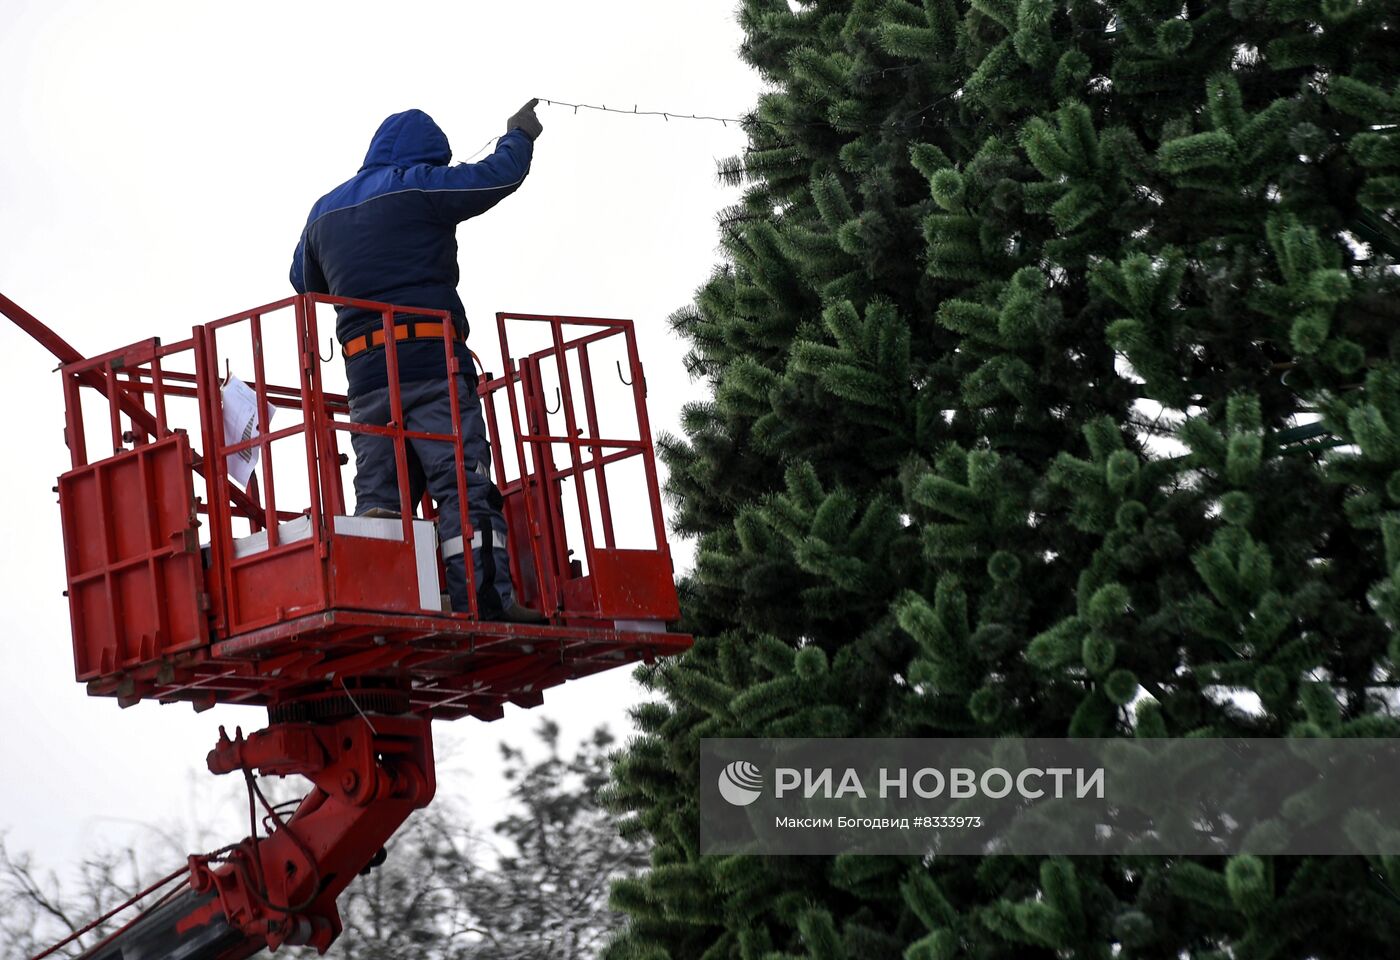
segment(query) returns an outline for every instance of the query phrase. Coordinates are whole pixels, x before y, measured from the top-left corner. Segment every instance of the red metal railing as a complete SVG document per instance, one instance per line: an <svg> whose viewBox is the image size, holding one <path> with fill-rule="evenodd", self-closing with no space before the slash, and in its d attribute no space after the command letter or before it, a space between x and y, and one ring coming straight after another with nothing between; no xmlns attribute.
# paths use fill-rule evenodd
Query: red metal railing
<svg viewBox="0 0 1400 960"><path fill-rule="evenodd" d="M402 542L411 554L417 547L409 482L409 441L452 443L463 543L473 538L458 401L462 383L452 319L447 313L315 295L288 298L195 327L190 338L167 346L154 339L62 366L74 470L91 464L82 400L86 387L105 394L112 455L116 457L180 430L168 408L174 400L195 401L184 432L196 434L206 455L191 454L191 473L201 475L206 495L193 509L208 518L207 572L214 634L227 637L332 601L325 586L300 603L293 587L258 570L289 555L325 557L345 502L341 433L382 436L392 443L398 478ZM478 377L497 479L511 532L511 572L519 595L563 622L666 620L676 615L655 464L645 406L645 384L632 327L629 321L501 313L496 324L506 371L498 378ZM391 421L383 426L352 422L347 399L324 388L317 306L352 306L380 313L391 402ZM440 321L452 412L450 435L406 430L399 388L397 319L406 315ZM601 346L623 354L615 363L636 418L629 436L602 435L592 353ZM256 436L225 437L222 392L235 342L243 345L257 411ZM641 464L645 492L629 490L628 518L645 511L651 543L643 548L620 549L609 470L633 458ZM272 382L270 363L288 358L268 347L273 333L289 336L296 369L289 382ZM259 463L246 488L240 489L223 469L226 459L256 449ZM546 345L515 359L511 340L526 328L547 331ZM235 546L237 520L265 538L265 546L242 556ZM310 531L285 541L281 525L306 517ZM285 461L282 446L299 437L301 454ZM301 496L289 499L282 481L292 472ZM300 418L287 426L268 419L273 410ZM467 584L475 583L471 550L464 550ZM471 609L454 617L477 619L475 590L468 590ZM558 406L551 409L545 383L553 378ZM508 409L510 434L503 437L500 404ZM116 591L111 590L110 614L119 619ZM285 603L262 596L270 589L283 592ZM565 503L565 485L574 485L572 503Z"/></svg>
<svg viewBox="0 0 1400 960"><path fill-rule="evenodd" d="M485 384L484 395L506 390L517 463L533 463L533 471L501 488L508 498L518 494L528 528L540 531L541 546L533 552L541 599L549 609L577 609L591 602L601 613L619 608L618 583L604 574L616 558L646 565L645 553L656 561L631 584L640 590L670 576L670 560L666 542L659 487L645 403L645 383L631 322L622 320L504 313L497 314L498 333L507 365L505 378ZM636 417L634 438L602 436L590 350L610 340L621 340L631 378L621 377L621 361L616 361L620 379L629 389ZM654 550L619 552L607 468L635 457L642 465ZM560 486L565 479L572 481L589 576L587 585L565 574L571 569L563 510L548 508L560 501ZM514 361L510 335L510 324L546 327L549 345ZM545 386L545 363L553 362L564 432L550 429ZM577 363L584 425L580 427L572 373ZM555 444L567 447L567 462L560 466L553 455ZM498 448L495 462L497 477L507 474ZM644 594L636 598L638 609L658 599ZM587 480L593 479L597 503L588 497ZM569 328L585 331L571 338L564 332Z"/></svg>

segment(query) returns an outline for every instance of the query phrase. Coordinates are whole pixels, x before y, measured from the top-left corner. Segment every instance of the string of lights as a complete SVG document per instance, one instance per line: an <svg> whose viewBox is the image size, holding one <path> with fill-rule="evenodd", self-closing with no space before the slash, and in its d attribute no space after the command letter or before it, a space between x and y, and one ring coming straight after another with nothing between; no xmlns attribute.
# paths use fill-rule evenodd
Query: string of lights
<svg viewBox="0 0 1400 960"><path fill-rule="evenodd" d="M835 123L828 121L777 121L761 119L753 115L738 117L688 113L672 110L641 110L637 103L630 109L602 104L579 103L549 98L537 98L545 105L572 109L575 115L581 110L636 116L660 117L664 120L688 120L718 122L725 126L734 124L740 127L765 126L776 128L810 128L819 127L844 131L855 130L894 129L907 126L916 118L920 118L919 126L925 125L921 115L948 100L959 96L960 91L955 91L898 119L876 123ZM856 84L893 75L900 75L925 68L926 63L912 63L902 65L871 69L855 73L849 78ZM1122 34L1123 30L1110 23L1109 28L1075 29L1074 33L1112 39ZM491 146L499 137L493 137L466 160L474 159Z"/></svg>
<svg viewBox="0 0 1400 960"><path fill-rule="evenodd" d="M920 126L924 126L923 114L944 102L959 96L960 91L956 91L919 108L906 116L893 120L876 123L835 123L828 121L778 121L761 119L753 115L738 117L688 113L672 110L641 110L637 103L631 109L603 104L578 103L550 98L537 98L545 105L572 109L575 115L581 110L585 110L635 116L659 117L668 122L672 120L688 120L718 122L725 126L734 124L742 128L755 125L779 128L808 128L819 127L844 131L855 130L894 129L908 126L918 117ZM900 75L927 67L926 63L913 63L903 65L872 69L856 73L849 78L853 81L860 83L893 75ZM1070 33L1112 40L1124 34L1124 28L1115 20L1102 27L1074 28ZM467 160L475 159L499 138L493 137Z"/></svg>
<svg viewBox="0 0 1400 960"><path fill-rule="evenodd" d="M785 128L822 127L841 130L864 129L889 129L901 127L943 102L957 97L961 91L956 91L922 107L903 118L879 123L853 124L838 124L827 121L780 121L764 120L755 116L739 117L706 115L668 110L641 110L637 104L630 109L602 104L576 103L542 97L538 99L546 105L571 108L576 115L580 109L635 116L659 116L666 120L692 120L718 122L726 126L731 123L742 127L756 125ZM860 71L850 76L851 82L862 83L892 75L900 75L928 67L921 62ZM1075 34L1095 36L1110 40L1122 34L1123 30L1112 23L1107 27L1079 28L1070 31Z"/></svg>
<svg viewBox="0 0 1400 960"><path fill-rule="evenodd" d="M642 110L635 104L631 110L600 104L577 103L540 97L540 102L549 106L571 108L575 115L582 109L630 116L661 117L665 120L689 120L719 122L726 127L731 123L741 127L757 125L778 128L803 128L820 127L843 130L896 129L910 125L911 121L944 102L957 96L955 91L929 103L902 117L886 122L858 124L838 124L827 121L774 121L761 119L755 116L733 117L683 113L669 110ZM499 136L493 136L462 162L469 162L482 154L498 140ZM906 68L889 68L888 73Z"/></svg>
<svg viewBox="0 0 1400 960"><path fill-rule="evenodd" d="M546 105L572 108L575 114L581 109L635 116L659 116L666 120L693 120L718 122L726 126L731 123L742 127L756 125L784 128L822 127L841 130L860 129L891 129L904 126L927 111L956 96L955 91L921 107L906 116L893 120L876 123L861 123L839 124L828 121L777 121L761 119L755 116L742 117L731 117L681 113L677 111L655 110L641 110L635 103L631 110L599 104L576 103L545 98L538 98Z"/></svg>
<svg viewBox="0 0 1400 960"><path fill-rule="evenodd" d="M576 115L580 109L585 109L611 113L641 116L660 116L668 121L673 118L678 119L713 121L726 125L732 123L743 125L746 121L742 118L689 114L683 114L675 111L641 110L636 105L630 110L602 105L585 104L540 98L543 103L550 106L571 107Z"/></svg>

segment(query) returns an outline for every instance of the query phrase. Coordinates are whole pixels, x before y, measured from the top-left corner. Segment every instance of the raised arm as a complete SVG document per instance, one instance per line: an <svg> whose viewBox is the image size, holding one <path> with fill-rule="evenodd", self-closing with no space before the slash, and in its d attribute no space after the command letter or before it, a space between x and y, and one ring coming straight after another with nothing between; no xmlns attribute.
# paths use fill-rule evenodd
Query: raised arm
<svg viewBox="0 0 1400 960"><path fill-rule="evenodd" d="M465 163L432 169L428 191L440 215L450 222L460 222L483 213L517 189L528 174L533 153L533 142L543 128L532 111L537 101L532 100L507 122L508 131L497 143L495 152L477 163Z"/></svg>

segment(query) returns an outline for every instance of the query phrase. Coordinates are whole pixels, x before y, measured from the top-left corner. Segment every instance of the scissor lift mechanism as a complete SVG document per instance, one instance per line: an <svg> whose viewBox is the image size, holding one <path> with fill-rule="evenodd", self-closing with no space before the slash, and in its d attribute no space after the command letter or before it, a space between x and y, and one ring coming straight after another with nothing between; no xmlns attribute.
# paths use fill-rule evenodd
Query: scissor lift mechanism
<svg viewBox="0 0 1400 960"><path fill-rule="evenodd" d="M284 944L309 944L323 953L341 930L335 899L353 877L371 865L406 817L434 796L431 719L498 719L507 703L535 707L549 686L613 667L681 652L691 640L666 628L679 615L645 403L645 382L630 321L498 313L503 375L460 371L447 313L308 293L194 327L189 338L169 345L152 338L88 359L3 295L0 310L60 359L72 469L58 479L76 670L91 695L115 697L123 707L145 700L191 703L197 711L221 703L266 706L271 724L250 736L222 734L207 761L213 773L241 772L259 798L254 774L305 775L314 787L287 820L268 810L276 829L213 854L190 857L188 882L84 956L107 960L167 957L232 960ZM445 613L423 587L424 557L440 573L431 501L410 502L409 440L454 442L464 538L471 538L459 421L448 436L405 431L397 401L397 320L407 315L441 320L449 372L470 375L482 399L510 536L511 572L519 600L548 614L547 626L480 621L475 611ZM324 390L317 307L352 304L381 314L395 419L385 428L351 423L347 398ZM400 481L401 518L369 521L347 516L343 483L343 436L369 432L392 440ZM590 356L602 344L622 345L636 436L602 436ZM223 394L228 342L247 337L259 420L253 436L224 437ZM643 490L629 490L626 518L645 514L651 546L622 548L608 481L623 462L639 465ZM297 380L288 386L268 382L267 336L275 331L294 337ZM547 346L516 358L509 333L523 324L548 331ZM227 458L257 451L261 463L245 488L233 483L224 468ZM96 395L106 403L102 441L91 438L83 401ZM305 493L302 503L279 499L278 475ZM177 403L196 411L191 427L178 425ZM545 398L549 380L557 384L557 409ZM293 466L281 457L288 444L298 450ZM453 397L467 381L448 380Z"/></svg>

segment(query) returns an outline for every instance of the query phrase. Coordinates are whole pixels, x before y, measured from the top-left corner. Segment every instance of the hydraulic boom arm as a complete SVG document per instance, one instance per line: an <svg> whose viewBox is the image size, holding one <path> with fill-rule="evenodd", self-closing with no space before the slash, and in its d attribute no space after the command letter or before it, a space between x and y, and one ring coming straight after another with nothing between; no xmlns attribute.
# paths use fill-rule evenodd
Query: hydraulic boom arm
<svg viewBox="0 0 1400 960"><path fill-rule="evenodd" d="M342 930L335 899L355 877L382 860L383 846L413 810L426 806L435 792L429 720L417 717L360 715L333 724L277 723L244 739L240 731L232 740L223 732L207 761L213 773L242 772L276 828L264 838L253 836L214 854L191 856L189 880L170 897L82 955L82 960L241 960L266 947L275 950L284 944L312 946L323 953ZM253 778L254 771L266 775L303 775L315 785L285 822L263 798Z"/></svg>

